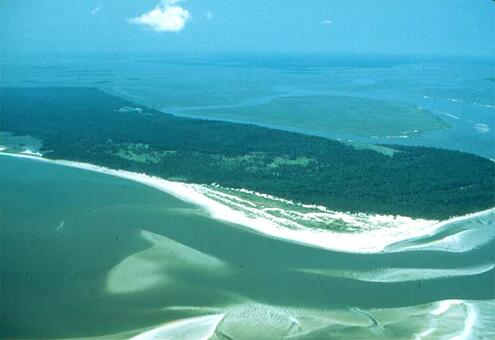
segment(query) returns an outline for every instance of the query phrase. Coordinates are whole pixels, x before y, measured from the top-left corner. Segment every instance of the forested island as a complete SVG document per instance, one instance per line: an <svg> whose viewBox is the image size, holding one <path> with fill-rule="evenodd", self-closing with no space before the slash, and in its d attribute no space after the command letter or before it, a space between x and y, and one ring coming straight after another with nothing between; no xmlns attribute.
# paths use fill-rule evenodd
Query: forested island
<svg viewBox="0 0 495 340"><path fill-rule="evenodd" d="M0 100L0 130L21 136L29 136L41 140L43 157L87 162L116 169L123 169L186 182L209 184L216 183L224 187L245 188L304 203L323 205L333 210L400 215L425 218L442 219L490 208L495 205L495 162L470 154L427 147L378 146L374 148L358 147L328 139L251 125L176 117L107 94L95 88L2 88Z"/></svg>

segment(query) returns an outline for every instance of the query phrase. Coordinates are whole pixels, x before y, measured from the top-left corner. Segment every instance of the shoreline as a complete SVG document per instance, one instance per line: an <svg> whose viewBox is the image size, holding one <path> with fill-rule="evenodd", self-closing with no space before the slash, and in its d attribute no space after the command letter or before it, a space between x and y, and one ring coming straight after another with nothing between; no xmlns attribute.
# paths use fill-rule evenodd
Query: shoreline
<svg viewBox="0 0 495 340"><path fill-rule="evenodd" d="M204 185L176 182L140 173L112 169L88 163L62 160L54 160L41 157L33 153L12 153L0 151L0 156L28 159L105 174L137 182L169 194L180 200L197 205L204 209L211 218L239 226L262 235L298 244L334 251L352 253L378 253L387 252L386 248L391 245L411 239L433 236L435 232L449 224L482 216L491 212L495 211L495 208L456 217L441 221L414 219L396 215L393 220L402 221L401 225L395 226L380 224L385 218L390 220L391 216L379 215L366 215L373 228L351 233L345 233L306 227L295 229L285 227L268 218L260 210L252 217L245 214L241 211L230 207L204 194ZM332 212L351 217L355 215L339 212Z"/></svg>

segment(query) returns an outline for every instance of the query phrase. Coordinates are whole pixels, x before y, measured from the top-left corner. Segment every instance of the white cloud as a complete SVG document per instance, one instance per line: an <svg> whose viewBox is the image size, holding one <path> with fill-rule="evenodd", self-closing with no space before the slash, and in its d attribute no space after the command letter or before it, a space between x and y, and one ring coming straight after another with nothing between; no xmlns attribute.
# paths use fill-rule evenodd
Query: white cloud
<svg viewBox="0 0 495 340"><path fill-rule="evenodd" d="M332 20L328 19L324 19L321 23L323 25L331 25L333 23Z"/></svg>
<svg viewBox="0 0 495 340"><path fill-rule="evenodd" d="M205 15L205 16L207 20L211 20L213 17L214 16L212 12L211 11L207 11Z"/></svg>
<svg viewBox="0 0 495 340"><path fill-rule="evenodd" d="M155 31L160 32L177 32L183 29L187 21L191 19L191 16L188 10L180 6L176 5L181 0L162 0L158 6L151 10L141 15L141 16L129 19L130 23L148 26Z"/></svg>
<svg viewBox="0 0 495 340"><path fill-rule="evenodd" d="M94 8L91 12L91 13L93 16L97 14L101 9L101 5L100 4Z"/></svg>

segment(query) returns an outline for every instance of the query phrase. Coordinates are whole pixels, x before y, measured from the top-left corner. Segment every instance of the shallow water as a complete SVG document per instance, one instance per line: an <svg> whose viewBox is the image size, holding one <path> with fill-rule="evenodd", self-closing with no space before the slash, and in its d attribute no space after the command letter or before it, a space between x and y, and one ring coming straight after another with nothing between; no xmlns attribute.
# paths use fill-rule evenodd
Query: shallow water
<svg viewBox="0 0 495 340"><path fill-rule="evenodd" d="M2 86L93 86L136 103L147 105L164 112L190 117L227 120L237 122L251 123L348 141L432 146L474 153L489 158L495 158L493 143L495 136L495 82L490 80L495 73L495 66L492 61L475 59L455 60L436 59L390 58L373 56L356 58L351 56L314 60L307 56L300 56L287 63L270 55L259 57L239 56L232 58L222 56L194 58L166 56L150 57L137 56L124 58L106 58L76 57L58 61L41 59L13 63L9 62L2 63ZM452 128L432 131L424 127L426 132L418 136L396 136L396 131L385 137L373 138L368 136L369 131L353 134L332 129L332 114L316 118L304 112L288 115L289 107L266 115L239 114L239 109L259 106L273 99L288 96L304 97L312 95L345 96L367 100L372 99L395 103L403 103L424 109L448 123ZM394 121L399 119L393 109L385 107L391 119L382 121L383 126L395 127ZM214 108L231 108L220 114ZM316 124L326 128L314 128ZM342 105L345 112L348 106ZM376 101L369 104L375 106Z"/></svg>
<svg viewBox="0 0 495 340"><path fill-rule="evenodd" d="M484 240L459 252L459 246L431 244L431 239L413 241L389 253L367 254L342 253L308 247L263 236L238 226L213 220L201 209L154 189L116 177L32 160L0 156L1 270L1 337L49 337L130 336L158 327L155 334L197 338L199 333L185 334L193 330L219 338L281 337L308 338L334 337L401 338L422 334L451 336L460 333L490 335L492 328L495 269L493 233L483 236ZM474 317L476 327L463 327ZM481 224L493 223L493 216L489 215ZM457 227L449 233L456 235L462 228ZM172 324L165 323L179 319L188 320Z"/></svg>

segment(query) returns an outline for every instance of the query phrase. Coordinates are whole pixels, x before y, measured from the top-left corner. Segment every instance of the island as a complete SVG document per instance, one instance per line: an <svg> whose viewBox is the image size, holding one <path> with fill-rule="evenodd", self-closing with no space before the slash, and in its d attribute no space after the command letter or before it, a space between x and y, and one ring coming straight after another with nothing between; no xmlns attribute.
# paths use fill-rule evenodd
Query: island
<svg viewBox="0 0 495 340"><path fill-rule="evenodd" d="M86 162L114 169L121 169L189 183L214 184L227 188L243 188L306 204L322 205L336 211L397 215L429 219L444 219L490 208L495 205L495 162L472 154L435 148L392 145L354 145L325 138L253 125L179 117L136 104L94 88L81 87L21 88L3 87L0 92L0 130L12 137L21 136L39 141L39 151L47 158Z"/></svg>

